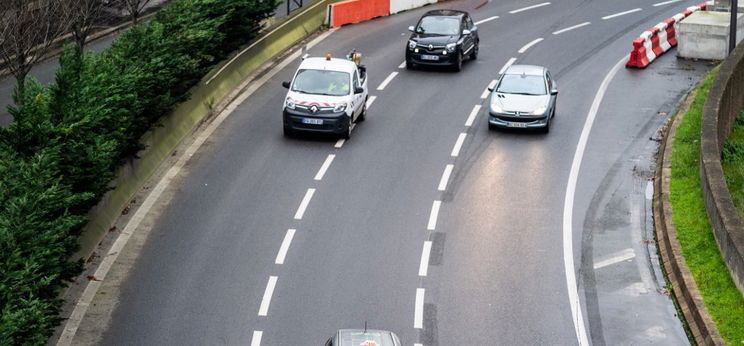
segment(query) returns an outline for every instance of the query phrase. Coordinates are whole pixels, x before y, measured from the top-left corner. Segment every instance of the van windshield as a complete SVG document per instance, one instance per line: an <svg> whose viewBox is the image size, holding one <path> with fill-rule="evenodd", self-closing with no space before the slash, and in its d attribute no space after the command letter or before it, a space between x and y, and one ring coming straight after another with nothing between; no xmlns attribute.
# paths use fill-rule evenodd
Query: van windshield
<svg viewBox="0 0 744 346"><path fill-rule="evenodd" d="M341 96L350 94L350 75L346 72L322 70L302 69L297 73L291 90L301 93L334 96Z"/></svg>

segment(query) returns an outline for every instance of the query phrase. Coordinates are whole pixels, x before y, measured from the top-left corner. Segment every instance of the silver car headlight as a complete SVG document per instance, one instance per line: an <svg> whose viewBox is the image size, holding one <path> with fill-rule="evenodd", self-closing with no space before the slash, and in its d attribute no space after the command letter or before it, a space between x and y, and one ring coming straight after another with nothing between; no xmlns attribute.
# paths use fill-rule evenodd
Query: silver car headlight
<svg viewBox="0 0 744 346"><path fill-rule="evenodd" d="M335 106L333 110L334 113L341 112L345 110L347 105L345 104L347 103L342 103L335 105Z"/></svg>
<svg viewBox="0 0 744 346"><path fill-rule="evenodd" d="M490 108L490 112L493 113L504 113L504 110L500 106L495 103L497 102L491 102Z"/></svg>
<svg viewBox="0 0 744 346"><path fill-rule="evenodd" d="M454 52L456 47L456 43L450 43L446 45L446 50L450 52Z"/></svg>
<svg viewBox="0 0 744 346"><path fill-rule="evenodd" d="M417 44L416 41L410 40L408 42L408 48L411 50L415 49Z"/></svg>
<svg viewBox="0 0 744 346"><path fill-rule="evenodd" d="M291 98L287 97L285 103L285 107L289 109L295 109L295 102Z"/></svg>
<svg viewBox="0 0 744 346"><path fill-rule="evenodd" d="M546 112L547 108L546 106L542 106L534 110L531 114L534 115L542 115Z"/></svg>

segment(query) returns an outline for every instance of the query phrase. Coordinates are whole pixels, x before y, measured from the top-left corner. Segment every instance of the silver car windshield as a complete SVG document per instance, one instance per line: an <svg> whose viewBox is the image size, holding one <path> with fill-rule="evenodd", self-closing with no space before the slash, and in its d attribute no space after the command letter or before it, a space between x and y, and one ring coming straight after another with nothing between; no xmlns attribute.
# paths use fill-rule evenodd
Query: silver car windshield
<svg viewBox="0 0 744 346"><path fill-rule="evenodd" d="M321 70L303 69L298 72L296 76L291 90L302 93L309 94L336 96L341 96L350 94L350 76L348 72Z"/></svg>
<svg viewBox="0 0 744 346"><path fill-rule="evenodd" d="M422 18L415 32L422 34L443 35L455 36L459 34L460 27L460 23L459 19L454 17L434 16L427 16Z"/></svg>
<svg viewBox="0 0 744 346"><path fill-rule="evenodd" d="M496 91L501 93L531 95L543 95L547 94L544 80L542 76L511 74L505 74L503 77Z"/></svg>

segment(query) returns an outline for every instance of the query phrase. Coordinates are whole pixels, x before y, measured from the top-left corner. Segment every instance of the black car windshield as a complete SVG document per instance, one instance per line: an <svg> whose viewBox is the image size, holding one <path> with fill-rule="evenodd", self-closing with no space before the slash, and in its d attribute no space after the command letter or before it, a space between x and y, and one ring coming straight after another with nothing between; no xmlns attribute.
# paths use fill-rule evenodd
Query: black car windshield
<svg viewBox="0 0 744 346"><path fill-rule="evenodd" d="M434 16L426 16L421 19L416 29L416 33L438 35L451 35L449 36L459 35L460 25L460 21L457 17Z"/></svg>
<svg viewBox="0 0 744 346"><path fill-rule="evenodd" d="M496 91L501 93L533 95L545 95L546 93L545 83L542 76L511 74L505 74L502 78L500 83Z"/></svg>
<svg viewBox="0 0 744 346"><path fill-rule="evenodd" d="M297 73L291 90L302 93L335 96L341 96L350 94L350 75L346 72L324 70L302 69Z"/></svg>

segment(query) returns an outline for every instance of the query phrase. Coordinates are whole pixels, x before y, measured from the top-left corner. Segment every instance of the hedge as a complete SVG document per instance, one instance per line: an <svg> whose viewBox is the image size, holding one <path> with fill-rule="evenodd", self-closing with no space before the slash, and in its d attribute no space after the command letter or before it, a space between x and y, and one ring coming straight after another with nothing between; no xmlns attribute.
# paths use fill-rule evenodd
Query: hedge
<svg viewBox="0 0 744 346"><path fill-rule="evenodd" d="M188 98L188 91L217 63L259 34L261 21L272 15L278 3L274 0L175 0L165 7L148 23L138 25L122 35L107 49L99 54L85 53L75 48L67 48L61 56L55 82L46 87L30 79L23 95L14 95L14 105L7 107L15 119L7 128L0 128L0 312L0 344L43 345L61 320L59 313L62 302L59 298L60 291L81 271L83 263L68 261L77 249L77 238L87 221L86 214L110 188L109 184L122 163L142 149L139 138L180 102Z"/></svg>

